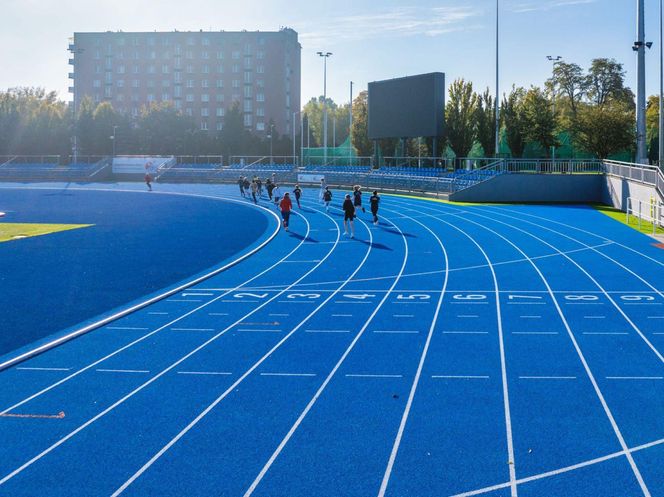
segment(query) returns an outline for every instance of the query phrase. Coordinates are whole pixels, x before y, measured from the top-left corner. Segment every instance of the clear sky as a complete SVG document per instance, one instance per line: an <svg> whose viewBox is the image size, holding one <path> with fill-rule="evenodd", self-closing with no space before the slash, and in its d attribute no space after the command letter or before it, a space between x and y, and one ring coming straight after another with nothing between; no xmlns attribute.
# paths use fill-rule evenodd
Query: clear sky
<svg viewBox="0 0 664 497"><path fill-rule="evenodd" d="M228 30L277 30L282 26L292 27L299 33L302 46L302 102L323 93L323 64L316 52L322 50L334 53L328 61L328 95L338 102L348 102L350 80L356 82L354 94L370 81L434 71L444 71L448 82L460 77L472 81L478 90L495 87L495 0L421 0L411 1L365 0L159 0L117 0L101 2L92 0L3 0L0 61L0 89L18 86L39 86L58 91L60 98L68 100L68 39L75 31ZM636 0L500 0L500 78L501 94L512 86L542 85L552 69L546 55L561 56L586 68L594 57L611 57L623 64L627 72L627 85L636 88L635 53L630 49L636 37ZM646 40L655 43L647 56L647 83L648 95L659 90L659 0L646 0Z"/></svg>

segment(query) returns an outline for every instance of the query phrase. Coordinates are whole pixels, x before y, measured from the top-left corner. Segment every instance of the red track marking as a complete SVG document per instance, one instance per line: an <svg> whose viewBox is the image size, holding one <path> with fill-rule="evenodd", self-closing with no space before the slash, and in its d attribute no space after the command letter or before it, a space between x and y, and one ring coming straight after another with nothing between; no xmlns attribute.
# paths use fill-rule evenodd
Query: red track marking
<svg viewBox="0 0 664 497"><path fill-rule="evenodd" d="M664 243L653 243L655 244L651 244L654 246L661 249L664 249Z"/></svg>

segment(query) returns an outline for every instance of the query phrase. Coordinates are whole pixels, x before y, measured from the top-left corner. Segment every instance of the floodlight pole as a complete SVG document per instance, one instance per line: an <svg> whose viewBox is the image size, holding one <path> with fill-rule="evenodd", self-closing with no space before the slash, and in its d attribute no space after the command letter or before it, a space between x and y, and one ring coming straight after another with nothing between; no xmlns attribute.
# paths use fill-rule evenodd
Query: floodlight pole
<svg viewBox="0 0 664 497"><path fill-rule="evenodd" d="M554 76L555 66L563 57L559 56L554 57L548 54L547 59L552 62L552 111L555 122L555 100L556 96L555 89L555 83ZM555 143L552 147L552 161L555 162Z"/></svg>
<svg viewBox="0 0 664 497"><path fill-rule="evenodd" d="M326 66L327 58L334 54L330 52L317 52L318 55L324 59L324 95L323 108L324 114L323 121L324 119L323 128L323 136L324 158L324 164L328 163L327 162L327 136L328 132L327 115L327 110L326 87Z"/></svg>
<svg viewBox="0 0 664 497"><path fill-rule="evenodd" d="M349 116L349 131L348 135L349 139L349 166L352 165L352 133L353 111L352 107L353 103L353 83L354 82L350 81L350 93Z"/></svg>
<svg viewBox="0 0 664 497"><path fill-rule="evenodd" d="M637 97L636 120L636 138L637 142L636 159L637 163L643 164L647 162L646 141L645 110L645 49L646 47L644 31L644 0L637 0L637 40L632 49L637 52Z"/></svg>
<svg viewBox="0 0 664 497"><path fill-rule="evenodd" d="M495 46L496 52L495 56L496 82L495 80L496 88L496 92L494 105L495 123L495 157L498 157L499 153L499 135L500 131L499 126L499 0L496 0L496 35Z"/></svg>

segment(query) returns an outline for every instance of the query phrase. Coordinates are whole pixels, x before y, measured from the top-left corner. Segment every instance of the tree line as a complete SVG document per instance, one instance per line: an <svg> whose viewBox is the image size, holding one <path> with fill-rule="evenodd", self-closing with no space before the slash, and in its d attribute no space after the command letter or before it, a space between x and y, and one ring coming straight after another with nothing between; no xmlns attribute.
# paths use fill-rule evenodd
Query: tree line
<svg viewBox="0 0 664 497"><path fill-rule="evenodd" d="M566 134L578 152L602 158L626 151L633 153L635 142L635 95L625 84L625 72L621 64L612 59L600 58L592 61L586 72L576 63L555 62L552 75L542 87L514 87L502 98L499 115L501 146L497 154L495 148L495 98L488 89L477 93L469 80L457 79L450 84L445 109L445 136L438 137L439 151L446 149L458 157L466 157L474 150L487 157L508 155L521 158L528 143L538 145L547 158L560 143L559 136ZM192 118L180 113L168 102L142 107L140 114L134 117L116 112L109 102L96 103L83 97L75 117L67 103L58 99L56 93L39 88L15 88L0 93L0 155L32 155L49 154L66 156L71 153L71 137L77 135L79 155L110 155L114 146L117 154L204 155L270 155L270 139L245 130L240 106L235 103L227 110L223 129L218 132L200 130ZM323 96L309 100L302 109L302 136L296 135L296 145L319 147L323 145ZM364 90L352 102L353 121L351 133L352 144L358 156L371 156L375 145L367 136L368 94ZM328 146L341 145L348 137L350 104L339 105L328 98ZM378 144L384 155L413 156L431 156L432 138L411 138L404 143L396 139L380 140ZM654 161L657 157L658 115L657 95L648 99L647 120L649 155ZM272 143L274 155L292 155L292 138L275 129Z"/></svg>

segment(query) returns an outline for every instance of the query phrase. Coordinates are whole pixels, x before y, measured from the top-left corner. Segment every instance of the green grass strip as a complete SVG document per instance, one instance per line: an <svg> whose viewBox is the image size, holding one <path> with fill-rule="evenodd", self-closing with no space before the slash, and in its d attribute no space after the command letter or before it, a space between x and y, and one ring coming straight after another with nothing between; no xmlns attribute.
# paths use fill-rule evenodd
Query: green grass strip
<svg viewBox="0 0 664 497"><path fill-rule="evenodd" d="M28 223L0 223L0 242L14 241L30 237L45 235L58 232L88 227L93 225L87 224L50 224Z"/></svg>
<svg viewBox="0 0 664 497"><path fill-rule="evenodd" d="M615 208L604 205L597 204L593 204L592 207L615 220L620 222L644 234L652 236L653 234L653 223L644 220L640 220L640 228L639 225L639 218L634 215L629 215L629 224L627 221L625 212ZM659 235L664 235L664 228L660 227L657 227L655 233Z"/></svg>

